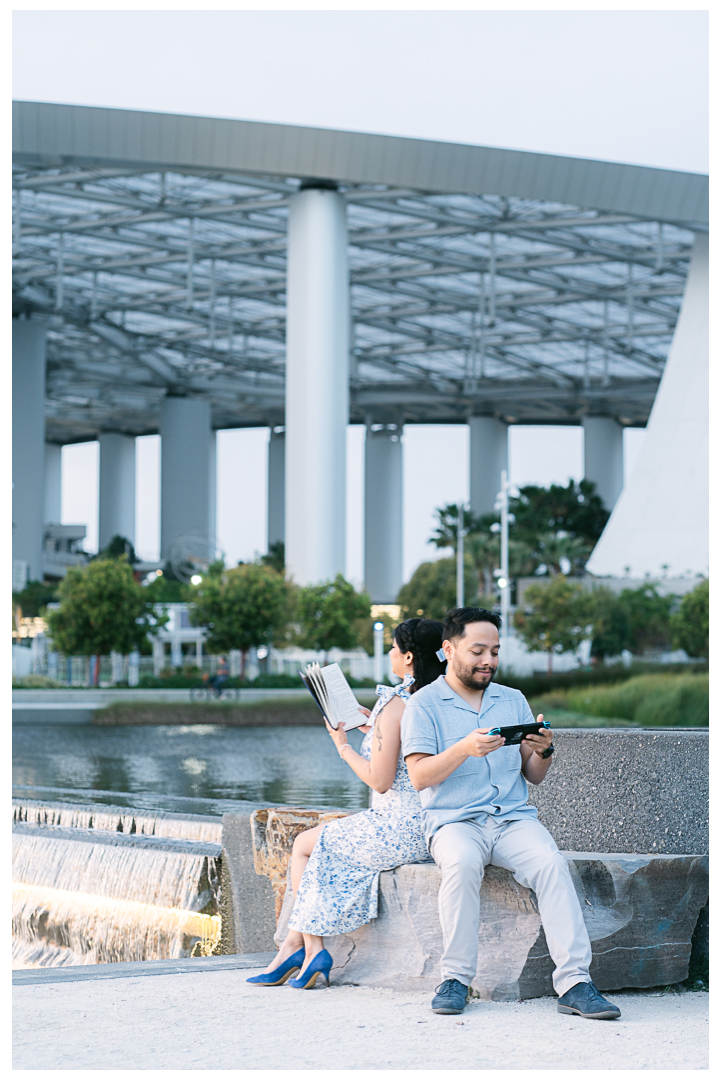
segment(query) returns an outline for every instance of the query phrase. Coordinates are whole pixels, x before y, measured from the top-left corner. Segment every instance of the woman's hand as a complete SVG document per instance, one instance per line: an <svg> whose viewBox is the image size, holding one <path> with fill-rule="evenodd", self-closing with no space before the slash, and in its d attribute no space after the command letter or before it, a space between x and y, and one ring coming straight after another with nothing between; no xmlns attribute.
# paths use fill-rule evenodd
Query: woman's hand
<svg viewBox="0 0 720 1080"><path fill-rule="evenodd" d="M348 739L342 722L339 723L337 729L333 729L326 719L326 727L339 753L344 745L348 744Z"/></svg>
<svg viewBox="0 0 720 1080"><path fill-rule="evenodd" d="M371 711L365 707L359 706L357 710L369 718L371 715ZM360 725L358 729L364 733L370 732L373 728L369 725Z"/></svg>

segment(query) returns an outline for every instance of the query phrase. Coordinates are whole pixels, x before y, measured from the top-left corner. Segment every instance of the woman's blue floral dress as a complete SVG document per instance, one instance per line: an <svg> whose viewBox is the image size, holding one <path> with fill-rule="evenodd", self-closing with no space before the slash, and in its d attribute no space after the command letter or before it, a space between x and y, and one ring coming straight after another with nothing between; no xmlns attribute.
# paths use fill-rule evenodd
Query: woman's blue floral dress
<svg viewBox="0 0 720 1080"><path fill-rule="evenodd" d="M301 932L321 936L347 933L377 917L379 873L403 864L431 861L424 839L420 817L421 810L418 792L412 787L401 750L395 779L391 788L385 793L372 792L371 809L328 823L321 831L303 875L288 923L288 927ZM400 687L377 686L378 699L367 723L374 726L378 714L396 694L407 702L413 677L407 675ZM366 734L359 752L366 760L370 760L373 735L371 731Z"/></svg>

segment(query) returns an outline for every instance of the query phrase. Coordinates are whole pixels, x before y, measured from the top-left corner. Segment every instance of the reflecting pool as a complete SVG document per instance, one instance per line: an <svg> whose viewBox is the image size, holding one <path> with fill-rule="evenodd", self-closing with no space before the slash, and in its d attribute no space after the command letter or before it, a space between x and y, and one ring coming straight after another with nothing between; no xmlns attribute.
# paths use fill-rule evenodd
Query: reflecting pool
<svg viewBox="0 0 720 1080"><path fill-rule="evenodd" d="M17 725L13 734L13 794L25 797L82 802L97 802L207 814L221 814L240 802L263 802L269 805L298 805L361 809L367 807L369 790L339 757L325 729L318 727L272 727L238 728L204 725L178 726L99 727L72 725ZM351 732L349 738L356 748L362 740L362 733Z"/></svg>

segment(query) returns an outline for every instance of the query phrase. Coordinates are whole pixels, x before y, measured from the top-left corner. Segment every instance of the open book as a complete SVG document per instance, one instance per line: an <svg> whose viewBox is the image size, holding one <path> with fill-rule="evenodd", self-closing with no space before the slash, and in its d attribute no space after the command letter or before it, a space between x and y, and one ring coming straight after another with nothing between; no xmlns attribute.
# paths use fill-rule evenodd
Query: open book
<svg viewBox="0 0 720 1080"><path fill-rule="evenodd" d="M315 700L322 713L332 727L336 729L339 722L343 723L345 730L349 730L367 723L367 717L359 711L359 705L342 671L336 662L321 668L316 661L299 673L307 688Z"/></svg>

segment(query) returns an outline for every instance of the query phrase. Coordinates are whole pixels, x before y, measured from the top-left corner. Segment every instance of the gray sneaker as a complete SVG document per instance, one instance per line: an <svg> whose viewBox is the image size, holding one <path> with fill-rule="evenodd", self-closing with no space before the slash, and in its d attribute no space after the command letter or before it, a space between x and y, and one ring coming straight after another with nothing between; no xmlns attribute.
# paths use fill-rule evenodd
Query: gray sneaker
<svg viewBox="0 0 720 1080"><path fill-rule="evenodd" d="M447 979L436 988L436 993L431 1005L433 1012L443 1014L457 1014L462 1012L467 1002L469 989L466 985L455 979Z"/></svg>
<svg viewBox="0 0 720 1080"><path fill-rule="evenodd" d="M560 1013L580 1015L585 1018L602 1019L606 1020L619 1018L621 1014L619 1008L605 999L597 989L593 982L580 982L559 998L557 1008Z"/></svg>

